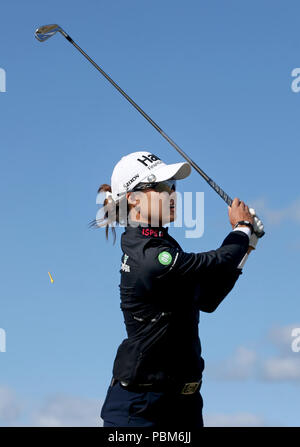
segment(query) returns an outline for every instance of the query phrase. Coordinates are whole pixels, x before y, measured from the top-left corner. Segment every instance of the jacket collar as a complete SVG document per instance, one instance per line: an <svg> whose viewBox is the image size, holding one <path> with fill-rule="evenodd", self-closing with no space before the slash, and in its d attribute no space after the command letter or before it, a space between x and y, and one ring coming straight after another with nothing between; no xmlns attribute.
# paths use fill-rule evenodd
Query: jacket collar
<svg viewBox="0 0 300 447"><path fill-rule="evenodd" d="M141 235L145 237L165 237L168 233L168 227L158 226L155 227L150 224L142 224L144 225L133 226L129 225L127 226L125 231L130 233L132 232L136 232Z"/></svg>

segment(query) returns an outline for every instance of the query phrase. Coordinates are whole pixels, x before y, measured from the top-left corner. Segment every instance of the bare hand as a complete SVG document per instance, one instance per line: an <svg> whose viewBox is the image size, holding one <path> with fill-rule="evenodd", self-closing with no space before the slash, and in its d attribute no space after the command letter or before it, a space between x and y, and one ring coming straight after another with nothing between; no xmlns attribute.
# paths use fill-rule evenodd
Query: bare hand
<svg viewBox="0 0 300 447"><path fill-rule="evenodd" d="M253 224L253 217L250 212L248 206L242 201L240 201L240 199L236 197L233 201L231 207L228 206L228 212L230 223L232 226L232 229L238 221L245 220L246 220Z"/></svg>

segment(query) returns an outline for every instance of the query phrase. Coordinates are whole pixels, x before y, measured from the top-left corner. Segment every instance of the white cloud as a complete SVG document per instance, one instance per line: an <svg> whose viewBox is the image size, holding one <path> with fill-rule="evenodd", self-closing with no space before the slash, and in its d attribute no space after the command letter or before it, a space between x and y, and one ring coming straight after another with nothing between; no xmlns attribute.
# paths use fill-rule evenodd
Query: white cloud
<svg viewBox="0 0 300 447"><path fill-rule="evenodd" d="M271 426L266 421L264 417L252 413L244 412L228 414L217 413L213 414L208 414L203 416L204 422L204 426L211 427L246 427L267 426Z"/></svg>
<svg viewBox="0 0 300 447"><path fill-rule="evenodd" d="M78 427L87 426L95 426L99 427L103 425L103 421L100 417L101 405L100 401L93 399L72 396L61 394L57 394L48 397L41 409L40 409L34 413L32 418L33 426L39 426L52 427L57 426L61 427L72 426Z"/></svg>
<svg viewBox="0 0 300 447"><path fill-rule="evenodd" d="M21 413L21 405L18 401L16 397L14 392L10 389L4 386L0 386L0 425L11 425L17 421Z"/></svg>
<svg viewBox="0 0 300 447"><path fill-rule="evenodd" d="M260 378L266 381L279 381L300 382L300 354L292 351L292 343L295 337L292 337L292 332L294 328L300 328L300 323L295 323L283 326L275 326L271 328L267 335L267 338L279 352L277 356L273 356L260 362Z"/></svg>
<svg viewBox="0 0 300 447"><path fill-rule="evenodd" d="M300 328L300 323L297 323L284 326L275 326L271 328L266 338L279 350L281 354L293 354L291 344L295 337L292 337L292 332L294 328Z"/></svg>
<svg viewBox="0 0 300 447"><path fill-rule="evenodd" d="M77 427L86 426L92 426L99 427L103 426L103 421L100 416L101 409L103 401L96 399L87 398L57 393L46 397L38 406L16 395L14 391L5 386L0 386L0 426L25 426L35 426L56 427L73 426Z"/></svg>
<svg viewBox="0 0 300 447"><path fill-rule="evenodd" d="M206 363L205 377L220 380L245 380L251 378L272 382L278 382L285 381L296 384L300 384L300 353L292 352L291 345L293 339L291 335L292 331L295 327L300 327L299 323L282 326L275 326L269 330L265 338L268 343L273 345L278 351L278 355L267 358L261 356L252 349L244 346L238 346L233 354L228 358L214 364ZM23 406L22 399L16 397L14 392L6 386L0 386L0 426L19 425L20 415L26 418L26 426L91 426L100 427L104 425L100 415L102 404L101 400L61 394L50 395L37 407L35 403L33 410L27 402L26 415ZM261 426L268 425L261 416L246 412L233 414L210 414L205 416L205 425L210 426Z"/></svg>
<svg viewBox="0 0 300 447"><path fill-rule="evenodd" d="M291 342L295 341L295 336L292 336L293 329L300 328L300 322L283 326L272 326L262 341L275 348L277 352L273 356L263 357L259 353L244 346L239 346L236 350L233 355L217 363L206 363L205 373L207 378L219 380L245 380L250 378L260 380L273 382L277 381L280 382L287 381L291 383L300 383L300 352L293 351Z"/></svg>
<svg viewBox="0 0 300 447"><path fill-rule="evenodd" d="M255 364L256 364L257 356L256 352L247 348L243 346L239 346L233 355L227 359L214 365L210 365L207 369L207 375L212 378L227 380L244 380L248 378L253 375Z"/></svg>
<svg viewBox="0 0 300 447"><path fill-rule="evenodd" d="M293 201L288 205L284 207L275 209L271 209L267 204L265 199L262 198L251 202L251 207L255 208L256 212L262 219L264 223L279 224L285 221L289 222L293 222L300 223L300 198Z"/></svg>
<svg viewBox="0 0 300 447"><path fill-rule="evenodd" d="M273 381L300 381L300 357L275 357L267 359L262 365L262 378L266 380Z"/></svg>

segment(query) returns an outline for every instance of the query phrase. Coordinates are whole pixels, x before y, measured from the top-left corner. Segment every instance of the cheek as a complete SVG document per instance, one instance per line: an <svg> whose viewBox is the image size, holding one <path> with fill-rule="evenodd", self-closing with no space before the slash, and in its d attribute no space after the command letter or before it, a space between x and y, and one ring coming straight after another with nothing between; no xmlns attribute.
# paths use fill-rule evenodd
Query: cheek
<svg viewBox="0 0 300 447"><path fill-rule="evenodd" d="M173 211L170 207L171 203L169 198L164 198L166 199L162 199L161 203L160 212L164 213L166 216L173 212Z"/></svg>
<svg viewBox="0 0 300 447"><path fill-rule="evenodd" d="M149 218L151 215L154 216L160 215L163 213L169 213L170 209L170 199L168 195L166 194L160 193L162 194L149 194L147 197L147 201L141 210L144 214L144 215L148 214Z"/></svg>
<svg viewBox="0 0 300 447"><path fill-rule="evenodd" d="M170 203L169 200L165 199L162 200L162 205L163 209L168 209L170 207Z"/></svg>
<svg viewBox="0 0 300 447"><path fill-rule="evenodd" d="M148 217L151 212L151 198L150 194L143 194L140 198L140 202L139 207L141 216L144 217Z"/></svg>

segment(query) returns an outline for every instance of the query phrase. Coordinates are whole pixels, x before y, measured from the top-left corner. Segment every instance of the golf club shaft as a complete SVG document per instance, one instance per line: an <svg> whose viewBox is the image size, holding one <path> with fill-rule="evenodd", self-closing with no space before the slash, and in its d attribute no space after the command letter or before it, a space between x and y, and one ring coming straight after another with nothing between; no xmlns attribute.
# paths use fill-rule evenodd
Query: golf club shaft
<svg viewBox="0 0 300 447"><path fill-rule="evenodd" d="M104 72L102 68L97 65L76 43L63 29L59 30L64 37L93 65L115 88L138 110L142 115L177 151L206 181L217 193L230 207L232 203L232 198L225 193L222 188L221 188L191 159L151 118L151 117L144 112L121 88L121 87L112 80L108 74Z"/></svg>

